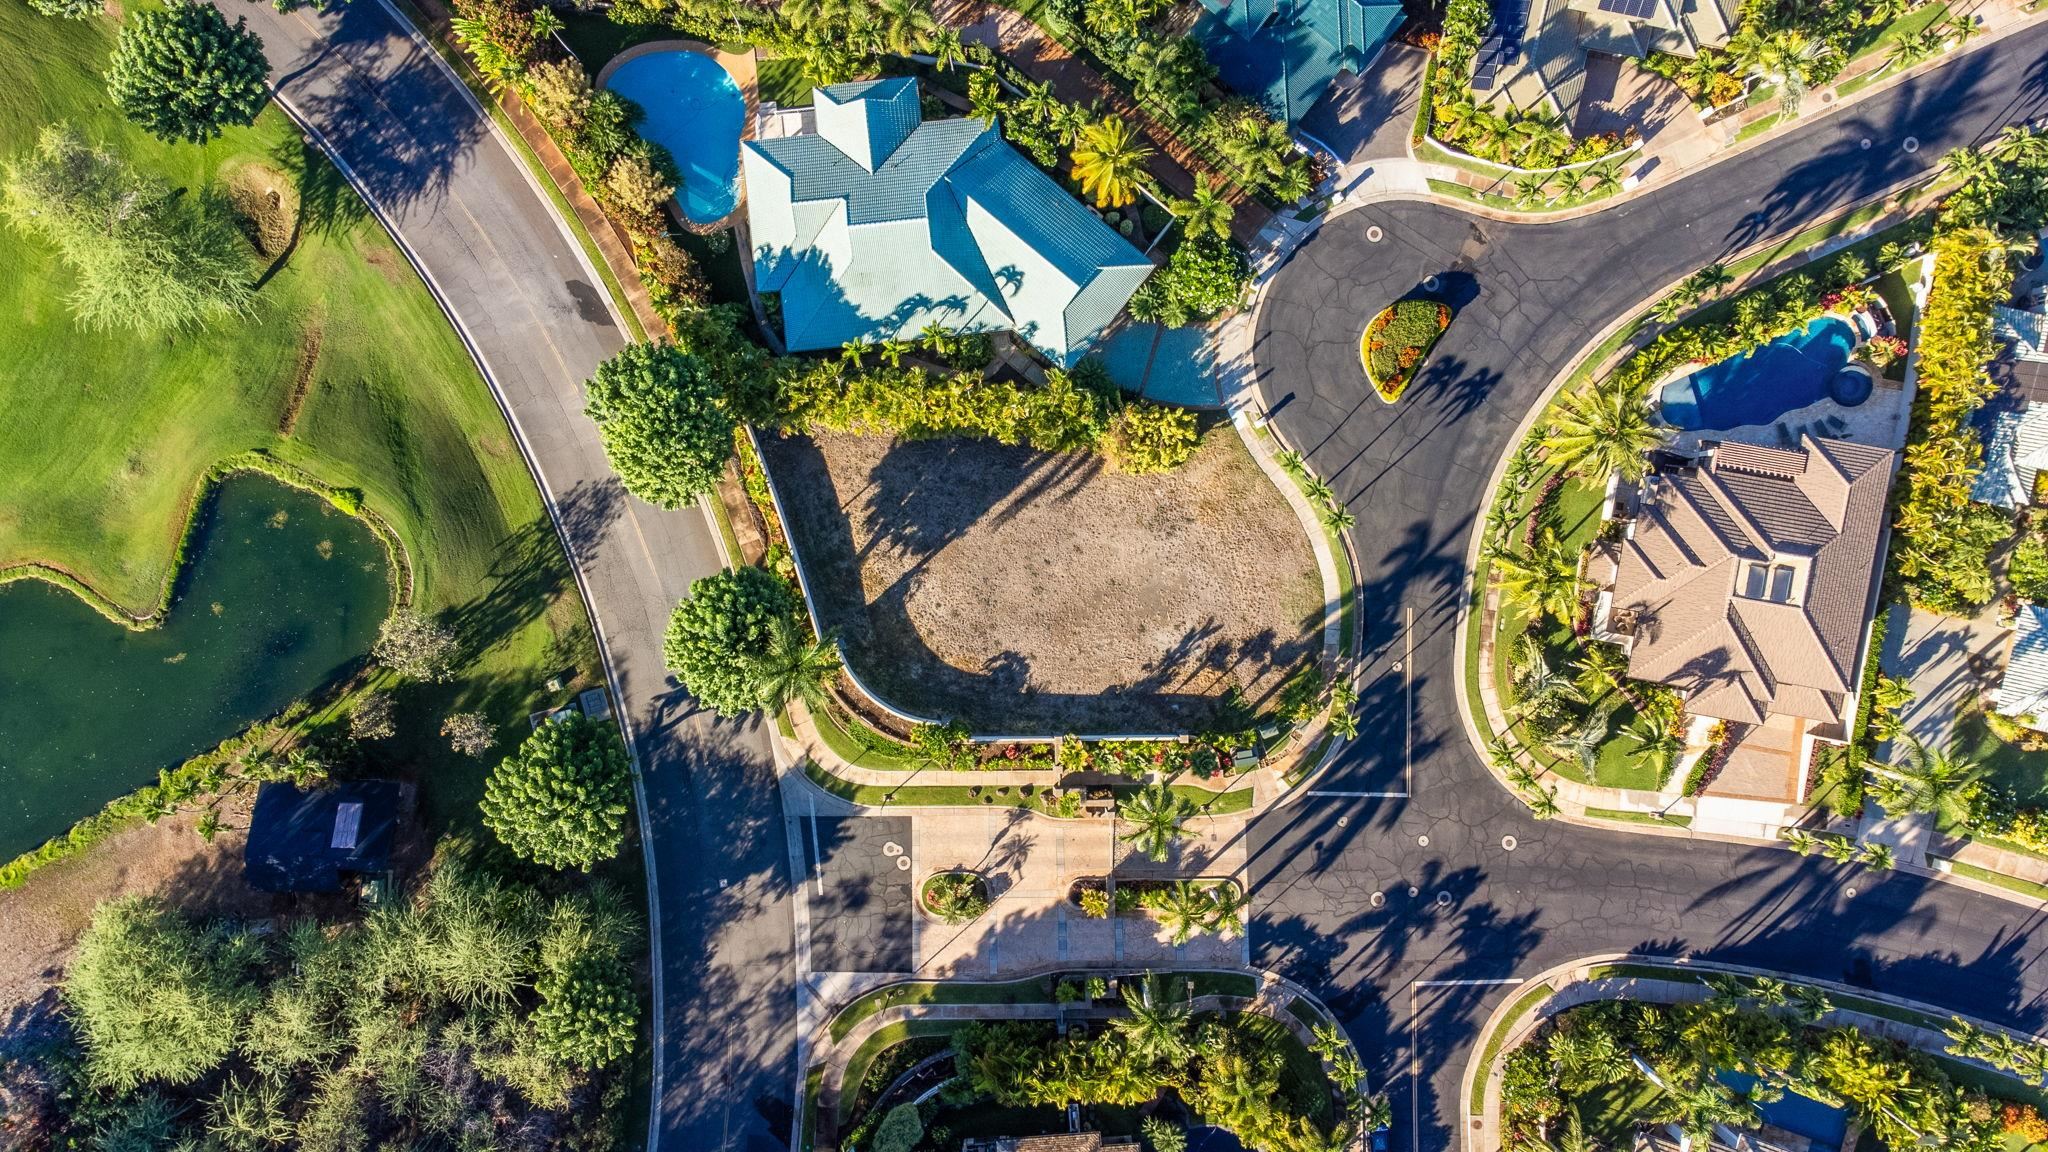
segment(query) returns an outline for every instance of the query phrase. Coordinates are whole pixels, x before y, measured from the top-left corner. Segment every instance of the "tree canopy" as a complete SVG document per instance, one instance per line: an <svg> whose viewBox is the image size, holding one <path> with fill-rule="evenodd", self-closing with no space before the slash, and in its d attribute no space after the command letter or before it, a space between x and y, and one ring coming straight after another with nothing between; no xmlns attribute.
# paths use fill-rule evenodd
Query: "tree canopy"
<svg viewBox="0 0 2048 1152"><path fill-rule="evenodd" d="M64 997L85 1043L92 1078L117 1089L130 1089L147 1080L176 1085L194 1081L227 1058L256 1002L240 980L253 955L249 940L223 930L193 927L152 898L131 897L100 905L84 934L64 986Z"/></svg>
<svg viewBox="0 0 2048 1152"><path fill-rule="evenodd" d="M254 295L248 248L222 199L208 188L185 196L142 174L110 150L90 146L65 124L44 127L35 149L8 162L0 174L0 212L19 230L53 245L77 282L67 301L75 317L87 328L177 329L200 325L246 312Z"/></svg>
<svg viewBox="0 0 2048 1152"><path fill-rule="evenodd" d="M713 490L732 448L735 423L724 402L723 390L702 360L667 343L635 343L603 363L588 384L586 413L597 422L607 457L630 493L663 508L678 508Z"/></svg>
<svg viewBox="0 0 2048 1152"><path fill-rule="evenodd" d="M216 6L192 0L172 0L162 9L132 11L127 17L105 73L110 96L129 118L162 140L204 143L218 137L225 126L253 124L269 98L266 80L270 69L260 40L239 17L232 27Z"/></svg>
<svg viewBox="0 0 2048 1152"><path fill-rule="evenodd" d="M482 807L485 824L520 857L551 867L588 870L597 862L615 856L623 842L631 795L630 771L623 747L612 728L573 713L541 724L513 755L502 761L487 778Z"/></svg>
<svg viewBox="0 0 2048 1152"><path fill-rule="evenodd" d="M778 620L794 617L798 604L783 580L758 567L741 567L699 579L692 584L689 597L676 607L665 637L665 660L699 702L725 715L743 715L761 706L762 684L755 671L767 666Z"/></svg>

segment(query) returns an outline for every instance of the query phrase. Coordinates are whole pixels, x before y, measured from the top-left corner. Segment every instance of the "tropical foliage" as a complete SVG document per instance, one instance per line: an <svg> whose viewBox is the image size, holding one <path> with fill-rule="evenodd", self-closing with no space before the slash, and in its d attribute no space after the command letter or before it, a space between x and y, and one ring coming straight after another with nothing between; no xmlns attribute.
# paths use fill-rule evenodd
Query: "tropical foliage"
<svg viewBox="0 0 2048 1152"><path fill-rule="evenodd" d="M1191 233L1170 255L1167 265L1150 275L1128 302L1133 318L1175 327L1208 320L1239 304L1251 279L1251 265L1243 249L1235 241L1211 231L1196 235Z"/></svg>
<svg viewBox="0 0 2048 1152"><path fill-rule="evenodd" d="M500 879L451 843L413 894L387 903L359 921L290 920L267 934L229 921L195 921L151 899L132 897L100 905L81 939L63 988L67 1028L34 1079L10 1081L9 1118L32 1126L9 1129L26 1147L302 1149L482 1145L525 1148L531 1132L549 1131L553 1147L600 1149L612 1144L610 1111L623 1104L623 1076L642 1011L624 959L640 937L625 900L605 886L580 895L553 895Z"/></svg>
<svg viewBox="0 0 2048 1152"><path fill-rule="evenodd" d="M502 761L488 777L481 806L485 825L518 856L549 867L589 871L594 864L616 855L623 842L631 801L631 776L626 754L612 724L594 722L576 712L543 721L514 754Z"/></svg>
<svg viewBox="0 0 2048 1152"><path fill-rule="evenodd" d="M1173 845L1180 839L1194 833L1185 823L1199 812L1194 802L1163 783L1153 783L1124 798L1118 805L1118 817L1132 827L1120 833L1120 838L1154 861L1165 861Z"/></svg>
<svg viewBox="0 0 2048 1152"><path fill-rule="evenodd" d="M1146 180L1145 163L1154 154L1125 119L1106 117L1090 124L1080 131L1071 156L1073 173L1083 192L1100 208L1124 207L1136 199L1140 185Z"/></svg>
<svg viewBox="0 0 2048 1152"><path fill-rule="evenodd" d="M1629 142L1621 134L1605 133L1574 140L1561 118L1542 110L1497 109L1474 102L1468 86L1480 43L1492 22L1492 11L1486 0L1451 0L1445 13L1428 92L1431 108L1428 131L1443 143L1480 158L1519 168L1544 169L1594 160L1613 153Z"/></svg>
<svg viewBox="0 0 2048 1152"><path fill-rule="evenodd" d="M1361 338L1361 353L1368 377L1381 398L1389 402L1398 399L1415 375L1428 352L1451 322L1452 310L1448 304L1424 298L1410 298L1397 301L1382 311L1369 322Z"/></svg>
<svg viewBox="0 0 2048 1152"><path fill-rule="evenodd" d="M1653 421L1646 396L1612 379L1568 392L1559 398L1551 412L1542 442L1554 467L1579 473L1600 484L1616 472L1629 481L1640 479L1648 467L1647 453L1662 442L1665 434Z"/></svg>
<svg viewBox="0 0 2048 1152"><path fill-rule="evenodd" d="M1993 1152L2003 1146L1999 1110L1977 1090L1957 1085L1931 1056L1847 1027L1820 1027L1816 1022L1831 1006L1818 991L1773 980L1716 979L1707 1001L1674 1005L1601 1001L1569 1009L1553 1017L1508 1057L1502 1091L1505 1147L1524 1149L1543 1148L1543 1132L1557 1130L1582 1101L1650 1086L1639 1059L1662 1084L1643 1113L1625 1120L1677 1124L1703 1146L1715 1124L1757 1125L1756 1105L1790 1091L1846 1108L1892 1147L1936 1146L1967 1152ZM1740 1093L1719 1078L1724 1071L1756 1078L1756 1088Z"/></svg>
<svg viewBox="0 0 2048 1152"><path fill-rule="evenodd" d="M702 360L666 343L633 343L602 363L586 386L586 412L597 424L607 457L629 492L659 507L677 508L713 491L731 451L735 422L727 407L721 381Z"/></svg>

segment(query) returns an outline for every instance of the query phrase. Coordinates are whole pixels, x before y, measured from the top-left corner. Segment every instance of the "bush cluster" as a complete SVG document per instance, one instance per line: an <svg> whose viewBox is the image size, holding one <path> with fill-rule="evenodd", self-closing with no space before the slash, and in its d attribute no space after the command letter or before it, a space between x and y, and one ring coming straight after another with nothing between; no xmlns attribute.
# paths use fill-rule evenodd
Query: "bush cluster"
<svg viewBox="0 0 2048 1152"><path fill-rule="evenodd" d="M1474 101L1468 88L1478 48L1493 18L1486 0L1449 0L1428 88L1431 107L1428 132L1443 143L1486 160L1519 168L1544 169L1590 161L1612 154L1634 140L1619 133L1605 133L1574 139L1561 118L1540 110L1497 110Z"/></svg>
<svg viewBox="0 0 2048 1152"><path fill-rule="evenodd" d="M459 847L444 851L415 895L383 905L359 923L300 920L264 936L228 922L195 922L146 897L102 903L81 939L62 994L78 1043L54 1050L40 1079L11 1083L10 1118L33 1118L45 1128L12 1131L28 1147L290 1147L325 1152L404 1144L525 1148L543 1131L552 1147L594 1150L611 1145L610 1110L623 1104L624 1084L611 1073L629 1054L641 1011L624 958L640 933L620 895L603 887L584 895L546 895L473 864Z"/></svg>
<svg viewBox="0 0 2048 1152"><path fill-rule="evenodd" d="M705 706L727 715L743 715L760 707L760 692L750 666L767 652L777 619L794 618L801 606L785 581L761 568L748 566L721 571L693 582L689 596L675 608L664 639L665 664L675 671L687 689Z"/></svg>
<svg viewBox="0 0 2048 1152"><path fill-rule="evenodd" d="M1429 299L1403 299L1386 308L1370 322L1364 335L1366 361L1374 387L1386 399L1397 399L1412 378L1430 349L1450 323L1452 311L1449 305Z"/></svg>
<svg viewBox="0 0 2048 1152"><path fill-rule="evenodd" d="M1128 308L1133 318L1174 327L1206 321L1237 305L1251 279L1251 266L1242 247L1229 238L1211 234L1185 239L1172 253L1166 266L1150 275L1131 298Z"/></svg>

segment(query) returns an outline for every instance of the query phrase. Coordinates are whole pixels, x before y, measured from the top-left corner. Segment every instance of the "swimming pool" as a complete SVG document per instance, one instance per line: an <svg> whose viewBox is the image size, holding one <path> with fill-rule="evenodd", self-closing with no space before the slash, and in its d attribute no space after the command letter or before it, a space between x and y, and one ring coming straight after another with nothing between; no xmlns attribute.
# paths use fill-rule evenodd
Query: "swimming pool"
<svg viewBox="0 0 2048 1152"><path fill-rule="evenodd" d="M688 220L707 225L731 214L737 202L738 149L745 109L743 96L730 75L715 59L700 53L681 49L648 53L620 64L605 86L641 106L647 115L638 128L643 136L666 147L673 155L682 178L675 197Z"/></svg>
<svg viewBox="0 0 2048 1152"><path fill-rule="evenodd" d="M1815 1145L1829 1149L1839 1149L1846 1135L1847 1113L1845 1109L1834 1107L1795 1092L1786 1091L1780 1099L1767 1103L1758 1102L1758 1110L1765 1122L1813 1141ZM1756 1077L1729 1069L1716 1072L1717 1079L1735 1091L1746 1096L1757 1087Z"/></svg>
<svg viewBox="0 0 2048 1152"><path fill-rule="evenodd" d="M1784 414L1830 397L1834 378L1847 365L1858 340L1854 327L1842 319L1826 315L1752 352L1709 365L1663 387L1659 401L1663 419L1683 430L1724 429L1769 423ZM1836 398L1853 407L1853 403L1847 394Z"/></svg>

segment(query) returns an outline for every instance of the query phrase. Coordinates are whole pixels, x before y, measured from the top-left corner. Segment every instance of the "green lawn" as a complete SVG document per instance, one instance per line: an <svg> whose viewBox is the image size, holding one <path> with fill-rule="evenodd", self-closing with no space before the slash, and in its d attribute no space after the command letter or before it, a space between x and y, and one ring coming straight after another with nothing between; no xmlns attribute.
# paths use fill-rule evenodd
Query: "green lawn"
<svg viewBox="0 0 2048 1152"><path fill-rule="evenodd" d="M2014 877L1956 860L1948 860L1948 868L1956 875L1994 885L2024 896L2039 900L2048 900L2048 886Z"/></svg>
<svg viewBox="0 0 2048 1152"><path fill-rule="evenodd" d="M871 1064L888 1049L906 1041L926 1037L950 1036L961 1024L956 1021L909 1021L891 1024L878 1029L861 1044L849 1059L844 1073L839 1101L839 1123L842 1128L853 1119L853 1109L859 1098L861 1085Z"/></svg>
<svg viewBox="0 0 2048 1152"><path fill-rule="evenodd" d="M832 1019L829 1030L833 1042L841 1041L861 1022L887 1008L902 1005L953 1004L1000 1004L1049 1003L1052 999L1046 978L1034 977L1029 979L1004 983L924 982L898 984L879 989L856 1000Z"/></svg>
<svg viewBox="0 0 2048 1152"><path fill-rule="evenodd" d="M759 98L762 102L771 102L783 107L807 107L811 105L814 82L805 72L800 61L794 58L774 58L757 61L757 86Z"/></svg>
<svg viewBox="0 0 2048 1152"><path fill-rule="evenodd" d="M1680 828L1689 828L1693 822L1691 817L1679 815L1660 815L1656 813L1630 810L1620 810L1588 807L1584 814L1590 818L1626 823L1649 824Z"/></svg>
<svg viewBox="0 0 2048 1152"><path fill-rule="evenodd" d="M1600 1147L1623 1148L1630 1146L1638 1123L1649 1114L1662 1094L1661 1090L1640 1076L1629 1076L1616 1084L1604 1086L1584 1094L1576 1103L1587 1135L1600 1142Z"/></svg>
<svg viewBox="0 0 2048 1152"><path fill-rule="evenodd" d="M1980 713L1971 713L1961 718L1953 730L1954 750L1960 756L1985 769L1987 783L1999 788L2010 790L2019 807L2048 806L2048 752L2028 752L1994 735Z"/></svg>
<svg viewBox="0 0 2048 1152"><path fill-rule="evenodd" d="M1513 1003L1485 1039L1480 1060L1474 1072L1470 1090L1470 1115L1480 1115L1483 1110L1483 1092L1487 1077L1493 1064L1498 1057L1507 1036L1521 1018L1537 1008L1555 992L1550 985L1546 983L1531 988Z"/></svg>
<svg viewBox="0 0 2048 1152"><path fill-rule="evenodd" d="M277 109L207 146L163 145L136 130L111 107L99 77L115 31L107 20L53 20L13 3L0 7L0 156L31 147L42 125L62 120L180 187L191 188L245 164L265 163L295 178L308 209L296 247L264 283L251 318L176 336L84 332L61 303L71 279L52 251L0 225L0 365L0 401L12 414L0 430L0 565L34 561L61 566L125 608L146 613L163 593L198 477L215 461L237 451L265 449L329 484L361 488L370 507L392 521L415 564L421 608L447 615L469 647L458 683L402 693L399 711L407 746L419 752L430 819L471 821L481 782L479 762L455 757L433 731L447 710L482 708L514 735L552 672L590 679L598 668L587 621L531 479L497 408L460 342L412 270L332 167L309 151ZM303 393L290 435L281 430L296 393Z"/></svg>

